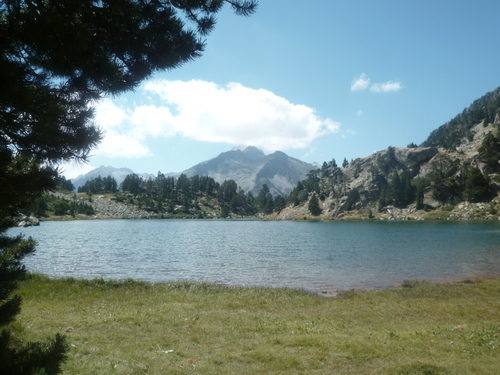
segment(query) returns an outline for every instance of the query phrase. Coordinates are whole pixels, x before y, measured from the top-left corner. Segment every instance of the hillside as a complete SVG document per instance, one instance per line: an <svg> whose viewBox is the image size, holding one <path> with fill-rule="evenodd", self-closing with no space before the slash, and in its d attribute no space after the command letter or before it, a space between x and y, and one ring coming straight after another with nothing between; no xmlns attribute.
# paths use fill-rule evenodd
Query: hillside
<svg viewBox="0 0 500 375"><path fill-rule="evenodd" d="M500 141L498 137L500 121L500 87L479 99L450 121L433 131L421 147L390 147L386 150L377 152L367 157L355 160L341 169L335 164L324 164L319 176L302 181L293 191L287 208L278 215L279 219L294 219L312 216L309 207L313 195L319 197L320 217L331 218L432 219L498 219L500 212L500 163Z"/></svg>
<svg viewBox="0 0 500 375"><path fill-rule="evenodd" d="M483 125L496 124L500 121L500 86L493 91L486 94L482 97L474 101L469 107L465 109L451 120L438 128L432 132L427 139L421 146L426 147L438 147L446 149L451 149L458 148L463 144L472 141L478 130L477 125L482 123Z"/></svg>

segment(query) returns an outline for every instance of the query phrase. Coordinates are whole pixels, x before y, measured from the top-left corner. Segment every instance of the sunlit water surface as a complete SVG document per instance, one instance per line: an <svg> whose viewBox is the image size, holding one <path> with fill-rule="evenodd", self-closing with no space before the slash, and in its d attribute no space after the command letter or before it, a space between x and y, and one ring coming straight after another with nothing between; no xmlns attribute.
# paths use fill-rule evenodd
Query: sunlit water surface
<svg viewBox="0 0 500 375"><path fill-rule="evenodd" d="M26 259L27 269L56 277L120 279L131 278L154 282L180 280L204 281L232 285L249 285L298 288L315 291L361 288L382 288L400 284L405 280L449 281L473 277L500 277L500 222L321 222L230 220L89 220L85 221L44 222L38 227L10 229L9 234L23 233L36 239L39 243L36 254Z"/></svg>

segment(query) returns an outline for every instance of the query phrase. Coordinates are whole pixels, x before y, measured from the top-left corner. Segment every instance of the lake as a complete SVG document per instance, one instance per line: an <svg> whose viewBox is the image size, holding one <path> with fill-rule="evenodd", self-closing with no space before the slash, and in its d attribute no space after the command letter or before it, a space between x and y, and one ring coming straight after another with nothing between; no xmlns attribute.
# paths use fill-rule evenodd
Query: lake
<svg viewBox="0 0 500 375"><path fill-rule="evenodd" d="M181 280L202 281L232 285L287 287L318 291L341 290L355 288L377 289L401 284L405 280L451 281L474 277L500 277L500 221L466 222L389 221L331 222L232 220L128 220L48 221L37 227L9 229L8 234L22 233L36 239L39 243L36 254L27 258L25 262L29 270L46 274L52 277L62 277L119 279L132 278L153 282Z"/></svg>

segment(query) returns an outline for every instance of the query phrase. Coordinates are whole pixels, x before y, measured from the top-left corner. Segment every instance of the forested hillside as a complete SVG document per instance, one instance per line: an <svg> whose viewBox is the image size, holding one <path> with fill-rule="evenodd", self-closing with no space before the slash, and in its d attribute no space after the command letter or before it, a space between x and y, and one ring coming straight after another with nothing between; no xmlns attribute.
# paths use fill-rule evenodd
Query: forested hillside
<svg viewBox="0 0 500 375"><path fill-rule="evenodd" d="M451 150L459 146L465 139L472 141L474 134L474 127L481 122L485 126L492 124L498 124L500 113L500 87L495 90L488 93L475 101L461 113L445 124L433 131L426 140L422 143L421 147L440 147L446 149Z"/></svg>
<svg viewBox="0 0 500 375"><path fill-rule="evenodd" d="M391 147L367 157L354 160L350 164L345 161L340 168L334 160L323 164L322 168L309 174L307 179L298 183L288 199L289 205L279 216L284 219L318 216L326 218L340 218L345 217L395 219L498 219L500 212L500 199L498 195L500 188L500 143L499 136L500 114L500 87L479 99L452 120L432 132L428 139L419 148L414 144L407 147Z"/></svg>
<svg viewBox="0 0 500 375"><path fill-rule="evenodd" d="M232 180L227 180L220 184L211 177L196 175L188 178L185 174L175 177L159 174L154 178L145 178L130 173L119 186L113 177L96 177L89 180L74 193L72 183L62 178L58 185L58 192L45 195L34 205L21 214L45 218L71 219L98 218L207 218L250 217L268 215L281 211L285 206L285 199L280 196L273 197L268 186L264 183L257 197L245 192Z"/></svg>

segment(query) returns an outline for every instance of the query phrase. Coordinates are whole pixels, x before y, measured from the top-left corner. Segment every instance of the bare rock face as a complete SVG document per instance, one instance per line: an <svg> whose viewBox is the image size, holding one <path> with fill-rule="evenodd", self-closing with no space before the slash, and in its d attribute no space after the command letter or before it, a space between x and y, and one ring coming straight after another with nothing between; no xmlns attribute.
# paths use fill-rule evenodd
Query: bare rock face
<svg viewBox="0 0 500 375"><path fill-rule="evenodd" d="M27 215L22 215L21 217L17 219L17 226L20 227L39 226L40 224L40 222L38 218L30 216L31 217L25 216Z"/></svg>
<svg viewBox="0 0 500 375"><path fill-rule="evenodd" d="M92 218L105 218L128 219L150 218L156 216L150 212L137 208L136 206L114 201L109 197L102 195L94 196L92 200L85 199L81 197L56 192L51 194L55 197L69 201L75 199L79 203L84 203L92 207L95 212L95 216Z"/></svg>
<svg viewBox="0 0 500 375"><path fill-rule="evenodd" d="M151 213L137 208L137 207L118 202L108 199L103 196L96 196L92 202L86 202L92 206L95 211L97 215L110 218L131 218L129 219L147 218L153 216Z"/></svg>
<svg viewBox="0 0 500 375"><path fill-rule="evenodd" d="M488 126L484 126L483 123L480 123L475 126L472 129L473 138L470 140L466 138L463 139L461 144L457 147L457 151L465 154L469 157L475 157L478 153L478 149L482 143L484 138L487 133L494 131L494 128L492 124Z"/></svg>
<svg viewBox="0 0 500 375"><path fill-rule="evenodd" d="M434 147L428 147L408 148L397 147L395 150L395 155L397 159L401 162L413 162L421 164L428 161L438 153L438 149Z"/></svg>

